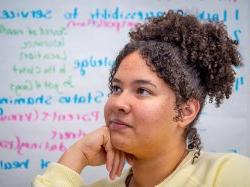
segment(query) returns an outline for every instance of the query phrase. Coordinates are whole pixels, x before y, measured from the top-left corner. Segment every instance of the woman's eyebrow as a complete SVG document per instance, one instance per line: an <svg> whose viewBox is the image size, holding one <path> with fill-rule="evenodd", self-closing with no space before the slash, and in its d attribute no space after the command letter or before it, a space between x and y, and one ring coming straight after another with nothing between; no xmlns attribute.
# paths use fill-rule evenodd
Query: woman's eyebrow
<svg viewBox="0 0 250 187"><path fill-rule="evenodd" d="M131 83L136 84L147 84L152 86L156 88L157 88L157 86L149 80L139 79L140 80L135 80Z"/></svg>
<svg viewBox="0 0 250 187"><path fill-rule="evenodd" d="M147 84L152 86L156 88L158 87L153 83L151 83L153 82L149 80L140 79L132 81L132 84ZM113 78L112 83L117 83L121 84L123 82L121 80L117 78Z"/></svg>
<svg viewBox="0 0 250 187"><path fill-rule="evenodd" d="M117 78L113 78L112 83L122 83L122 81Z"/></svg>

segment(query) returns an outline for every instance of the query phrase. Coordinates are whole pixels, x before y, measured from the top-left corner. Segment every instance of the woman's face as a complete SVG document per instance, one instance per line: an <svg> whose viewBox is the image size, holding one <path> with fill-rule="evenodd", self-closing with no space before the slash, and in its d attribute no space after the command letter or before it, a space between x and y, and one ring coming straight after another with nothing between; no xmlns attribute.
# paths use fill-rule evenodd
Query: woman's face
<svg viewBox="0 0 250 187"><path fill-rule="evenodd" d="M146 64L144 59L142 59L138 52L133 52L123 59L114 77L112 84L112 92L105 106L105 121L110 130L111 137L111 141L114 147L125 152L133 154L139 157L149 157L171 148L175 147L174 143L179 130L177 127L176 122L172 119L176 116L175 105L175 94L166 84L163 80L158 77Z"/></svg>

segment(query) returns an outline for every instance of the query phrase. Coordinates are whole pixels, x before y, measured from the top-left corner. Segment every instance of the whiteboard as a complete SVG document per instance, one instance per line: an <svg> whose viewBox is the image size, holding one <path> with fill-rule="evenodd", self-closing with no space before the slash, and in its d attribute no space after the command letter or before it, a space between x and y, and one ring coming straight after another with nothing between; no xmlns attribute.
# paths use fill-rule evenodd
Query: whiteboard
<svg viewBox="0 0 250 187"><path fill-rule="evenodd" d="M249 17L250 2L246 0L174 0L136 1L129 0L123 1L102 1L74 0L34 1L30 0L18 1L0 1L0 73L1 77L0 108L0 187L21 186L30 186L32 179L38 174L43 173L50 161L56 161L67 147L90 131L104 125L103 109L108 93L108 78L109 70L118 52L128 41L128 31L133 28L136 23L144 21L148 17L160 15L167 9L182 10L186 13L193 13L201 20L207 19L221 21L225 23L232 38L239 41L239 46L245 66L236 70L237 74L231 99L227 101L219 108L209 104L205 107L198 125L203 144L204 150L220 152L236 152L250 157L250 118L248 114L250 103L249 95L250 91L249 80L250 69L249 64ZM103 167L87 167L82 174L87 183L108 175Z"/></svg>

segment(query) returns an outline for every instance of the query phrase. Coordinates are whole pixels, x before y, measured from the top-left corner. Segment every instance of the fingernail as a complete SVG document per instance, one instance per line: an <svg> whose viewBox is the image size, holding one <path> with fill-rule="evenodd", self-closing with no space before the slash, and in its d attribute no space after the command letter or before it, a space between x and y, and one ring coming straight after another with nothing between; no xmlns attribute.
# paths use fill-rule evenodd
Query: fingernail
<svg viewBox="0 0 250 187"><path fill-rule="evenodd" d="M110 175L110 179L112 180L115 180L116 176Z"/></svg>
<svg viewBox="0 0 250 187"><path fill-rule="evenodd" d="M106 165L106 168L109 173L111 170L111 169L110 165Z"/></svg>

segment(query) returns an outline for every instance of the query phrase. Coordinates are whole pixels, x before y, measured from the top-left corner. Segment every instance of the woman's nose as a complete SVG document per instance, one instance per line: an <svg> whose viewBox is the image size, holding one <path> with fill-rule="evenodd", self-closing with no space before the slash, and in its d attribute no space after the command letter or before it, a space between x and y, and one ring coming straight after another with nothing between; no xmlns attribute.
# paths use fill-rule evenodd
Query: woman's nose
<svg viewBox="0 0 250 187"><path fill-rule="evenodd" d="M129 113L131 109L130 98L129 94L125 92L123 92L119 95L116 95L113 99L113 110L118 113L121 114L125 114Z"/></svg>

